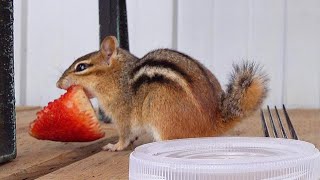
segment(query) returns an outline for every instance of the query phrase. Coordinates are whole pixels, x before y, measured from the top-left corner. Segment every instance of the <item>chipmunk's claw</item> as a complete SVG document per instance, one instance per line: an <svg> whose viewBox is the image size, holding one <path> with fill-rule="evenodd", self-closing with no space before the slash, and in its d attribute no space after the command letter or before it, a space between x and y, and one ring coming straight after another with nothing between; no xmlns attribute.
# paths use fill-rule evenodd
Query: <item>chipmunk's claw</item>
<svg viewBox="0 0 320 180"><path fill-rule="evenodd" d="M113 152L120 151L124 150L129 145L129 141L125 143L123 143L119 142L115 144L110 143L102 147L102 150Z"/></svg>

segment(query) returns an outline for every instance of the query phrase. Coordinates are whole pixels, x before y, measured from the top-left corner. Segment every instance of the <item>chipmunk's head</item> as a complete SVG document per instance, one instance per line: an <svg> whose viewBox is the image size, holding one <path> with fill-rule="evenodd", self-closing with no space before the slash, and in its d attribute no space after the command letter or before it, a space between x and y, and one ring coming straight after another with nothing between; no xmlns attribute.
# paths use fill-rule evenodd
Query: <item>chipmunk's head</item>
<svg viewBox="0 0 320 180"><path fill-rule="evenodd" d="M125 58L124 54L123 56L124 50L119 49L117 39L113 36L107 36L101 44L100 50L93 52L81 57L74 61L72 65L64 72L56 84L58 88L64 89L68 89L71 85L79 85L83 87L90 98L95 97L96 91L97 86L102 84L102 81L106 82L106 86L110 85L111 86L118 73Z"/></svg>

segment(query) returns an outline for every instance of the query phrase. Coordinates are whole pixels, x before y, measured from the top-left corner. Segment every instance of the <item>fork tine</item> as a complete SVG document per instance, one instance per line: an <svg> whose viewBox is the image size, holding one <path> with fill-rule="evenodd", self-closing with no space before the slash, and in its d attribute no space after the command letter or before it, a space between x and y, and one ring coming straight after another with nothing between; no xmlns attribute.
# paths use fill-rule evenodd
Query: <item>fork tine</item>
<svg viewBox="0 0 320 180"><path fill-rule="evenodd" d="M292 138L298 140L297 134L296 133L294 129L291 121L288 114L284 104L283 103L283 108L286 120L291 134Z"/></svg>
<svg viewBox="0 0 320 180"><path fill-rule="evenodd" d="M263 111L264 110L260 109L261 113L261 119L263 128L264 136L266 137L270 137L268 130L268 128L266 124L266 122Z"/></svg>
<svg viewBox="0 0 320 180"><path fill-rule="evenodd" d="M278 110L276 106L275 107L276 114L277 116L278 122L280 126L281 131L284 138L287 138L287 136L282 123Z"/></svg>
<svg viewBox="0 0 320 180"><path fill-rule="evenodd" d="M278 135L274 122L271 112L269 106L267 106L267 108L269 115L270 120L273 131L274 137L277 138L278 138Z"/></svg>

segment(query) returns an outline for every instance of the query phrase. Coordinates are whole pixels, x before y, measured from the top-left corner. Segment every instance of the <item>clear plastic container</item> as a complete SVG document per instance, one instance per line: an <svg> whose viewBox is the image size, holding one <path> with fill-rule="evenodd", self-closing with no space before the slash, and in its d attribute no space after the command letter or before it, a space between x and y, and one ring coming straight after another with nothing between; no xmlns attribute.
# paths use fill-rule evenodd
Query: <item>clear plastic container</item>
<svg viewBox="0 0 320 180"><path fill-rule="evenodd" d="M315 180L320 179L320 155L319 151L314 145L307 142L287 139L265 138L227 137L218 137L214 138L204 138L184 139L151 143L137 147L130 155L129 176L129 180L227 180L249 180L266 179L270 180L291 179Z"/></svg>

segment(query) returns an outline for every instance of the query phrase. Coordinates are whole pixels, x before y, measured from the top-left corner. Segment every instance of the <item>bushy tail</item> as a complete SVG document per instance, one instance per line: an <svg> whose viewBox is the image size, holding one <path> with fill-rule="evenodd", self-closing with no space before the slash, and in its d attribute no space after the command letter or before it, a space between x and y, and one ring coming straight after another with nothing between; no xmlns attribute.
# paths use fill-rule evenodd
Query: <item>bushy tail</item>
<svg viewBox="0 0 320 180"><path fill-rule="evenodd" d="M226 122L234 119L238 119L249 115L260 107L267 94L268 90L267 83L268 85L268 78L262 71L261 67L254 63L245 62L240 65L233 65L234 70L232 72L226 92L222 94L220 106L220 109L222 113L223 120Z"/></svg>

